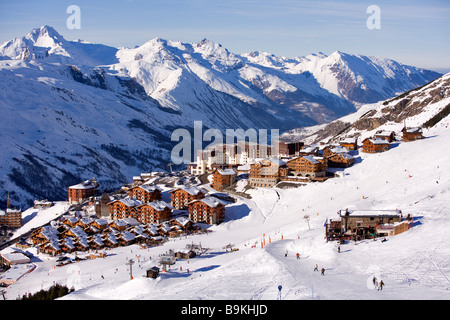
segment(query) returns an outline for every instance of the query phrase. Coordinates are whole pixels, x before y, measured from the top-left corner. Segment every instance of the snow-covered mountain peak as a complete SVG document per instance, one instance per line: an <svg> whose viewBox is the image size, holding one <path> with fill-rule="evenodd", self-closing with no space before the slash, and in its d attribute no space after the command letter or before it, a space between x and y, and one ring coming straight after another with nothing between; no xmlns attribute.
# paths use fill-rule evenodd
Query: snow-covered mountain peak
<svg viewBox="0 0 450 320"><path fill-rule="evenodd" d="M192 48L194 52L200 54L202 58L208 61L212 65L214 69L222 71L228 71L231 69L240 68L243 64L242 59L237 55L231 52L220 44L204 38L199 43L195 43L191 44Z"/></svg>
<svg viewBox="0 0 450 320"><path fill-rule="evenodd" d="M16 38L0 44L0 56L6 57L10 59L21 60L38 60L49 63L95 66L109 64L117 62L115 55L118 49L100 44L89 43L81 40L73 41L68 41L52 27L48 26L44 26L34 29L26 35L20 38Z"/></svg>
<svg viewBox="0 0 450 320"><path fill-rule="evenodd" d="M45 47L50 47L58 43L61 44L66 41L62 35L60 34L52 27L46 25L39 28L34 29L24 37L31 40L38 46Z"/></svg>
<svg viewBox="0 0 450 320"><path fill-rule="evenodd" d="M171 147L170 132L176 127L190 128L194 121L201 120L205 127L224 129L229 128L277 128L281 131L327 122L356 111L357 104L383 100L422 85L436 78L439 74L384 59L353 55L336 52L328 56L321 52L298 58L288 58L261 51L238 55L219 44L207 39L194 44L155 38L135 48L115 48L99 44L67 40L51 27L44 26L33 30L25 36L0 44L0 105L7 119L4 132L11 132L10 122L17 124L13 140L3 141L2 150L9 150L0 159L3 165L0 175L8 178L0 183L4 190L15 191L28 200L33 197L50 197L39 190L63 190L67 184L81 180L84 175L92 176L91 168L95 168L97 178L114 183L125 177L137 174L137 170L147 170L141 160L148 161L148 156L143 157L142 148L153 150L157 145L159 150L152 162L152 166L166 166L167 154ZM50 180L35 177L27 183L35 189L26 192L22 190L25 175L43 171L43 167L49 168L46 175ZM114 171L101 170L108 159ZM58 155L49 164L46 159L49 153ZM54 181L50 189L43 181ZM10 178L11 172L16 172L17 180ZM85 163L94 155L93 163ZM81 162L86 170L79 170Z"/></svg>

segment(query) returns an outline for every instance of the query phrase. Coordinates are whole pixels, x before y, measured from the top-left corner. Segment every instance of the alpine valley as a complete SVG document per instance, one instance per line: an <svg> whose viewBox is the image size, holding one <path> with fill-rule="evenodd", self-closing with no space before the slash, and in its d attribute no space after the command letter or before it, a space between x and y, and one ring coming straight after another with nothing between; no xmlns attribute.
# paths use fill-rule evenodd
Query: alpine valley
<svg viewBox="0 0 450 320"><path fill-rule="evenodd" d="M2 117L0 136L1 157L0 162L0 197L3 204L9 191L12 204L27 206L35 199L66 200L68 186L95 176L103 189L113 189L139 173L167 169L171 151L176 142L171 142L171 134L177 127L192 130L194 121L202 121L203 128L234 129L278 129L283 132L297 128L322 125L355 112L363 105L385 100L426 84L441 76L439 73L405 65L389 59L336 52L329 55L321 53L292 58L279 57L269 53L256 51L237 55L218 44L205 39L197 43L184 43L156 38L134 48L118 48L81 41L68 41L50 26L44 26L33 30L23 37L0 43L0 108Z"/></svg>

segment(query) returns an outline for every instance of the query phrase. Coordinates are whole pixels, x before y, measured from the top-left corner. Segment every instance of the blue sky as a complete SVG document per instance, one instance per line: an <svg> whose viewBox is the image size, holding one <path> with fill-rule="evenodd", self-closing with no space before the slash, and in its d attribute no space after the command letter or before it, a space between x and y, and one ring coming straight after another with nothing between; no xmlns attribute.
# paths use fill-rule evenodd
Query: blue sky
<svg viewBox="0 0 450 320"><path fill-rule="evenodd" d="M68 40L81 39L117 47L121 46L134 47L156 37L183 42L197 42L205 38L221 44L234 53L240 53L261 50L288 57L301 56L321 51L327 55L337 50L349 53L388 57L403 63L428 68L450 68L450 0L369 0L324 1L319 0L158 0L97 0L93 1L71 0L34 1L28 0L0 1L0 42L23 36L34 28L44 25L51 25ZM66 13L68 5L78 5L81 11L81 30L71 30L67 28L66 22L70 15ZM365 11L371 5L377 5L381 11L381 29L370 30L365 26L370 14Z"/></svg>

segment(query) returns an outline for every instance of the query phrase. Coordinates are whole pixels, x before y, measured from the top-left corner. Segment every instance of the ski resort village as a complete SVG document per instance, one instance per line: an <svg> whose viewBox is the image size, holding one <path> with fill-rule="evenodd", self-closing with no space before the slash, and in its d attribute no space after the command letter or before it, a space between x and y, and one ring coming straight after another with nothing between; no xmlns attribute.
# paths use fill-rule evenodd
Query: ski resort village
<svg viewBox="0 0 450 320"><path fill-rule="evenodd" d="M18 38L0 43L0 179L0 300L56 299L61 300L159 300L142 308L148 316L167 313L198 315L196 307L219 301L235 301L243 308L254 303L259 313L278 318L269 302L283 306L284 300L449 300L450 292L450 75L402 64L391 59L336 51L289 58L261 51L236 54L207 38L193 44L156 38L129 48L68 39L46 24ZM149 31L109 33L108 38L149 37L165 28ZM94 303L95 309L75 309L78 315L104 316L105 309L124 312L117 306L103 309ZM95 6L84 6L82 36L90 34L88 13ZM52 309L29 308L33 313L56 314ZM386 310L371 305L372 314L383 316ZM166 15L155 12L172 24L180 16ZM277 45L288 41L276 33ZM124 5L136 5L136 1L120 1ZM287 44L305 43L295 38ZM249 138L257 130L259 140ZM228 141L228 130L236 134ZM215 138L226 134L226 142ZM171 7L191 8L177 3ZM40 12L42 4L31 7ZM349 25L363 20L358 16ZM254 45L244 37L239 41Z"/></svg>
<svg viewBox="0 0 450 320"><path fill-rule="evenodd" d="M102 192L99 183L93 178L67 188L67 201L35 200L34 207L21 211L8 201L7 209L0 212L3 244L0 253L2 264L1 282L4 299L17 299L57 284L71 288L71 293L61 299L337 299L345 298L364 299L449 299L449 248L446 236L449 226L447 213L450 176L447 148L450 135L447 118L431 128L392 125L356 136L340 136L313 144L287 138L280 138L277 154L271 154L272 147L244 142L201 150L184 171L143 173L130 178L130 183L112 192ZM424 119L423 115L415 120L416 125Z"/></svg>

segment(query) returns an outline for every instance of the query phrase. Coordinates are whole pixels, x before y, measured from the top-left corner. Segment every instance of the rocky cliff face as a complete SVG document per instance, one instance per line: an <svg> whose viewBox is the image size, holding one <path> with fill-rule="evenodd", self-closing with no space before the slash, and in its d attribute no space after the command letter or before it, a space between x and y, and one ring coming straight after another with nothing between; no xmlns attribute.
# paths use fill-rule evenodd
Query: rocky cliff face
<svg viewBox="0 0 450 320"><path fill-rule="evenodd" d="M447 74L427 84L404 93L394 98L381 102L364 106L354 113L331 122L329 124L297 129L286 132L284 136L293 139L305 140L309 143L319 142L346 136L360 137L372 134L374 131L386 128L400 131L405 124L410 127L413 126L422 126L429 120L443 112L448 106L450 102L450 74ZM445 117L443 113L441 119Z"/></svg>

